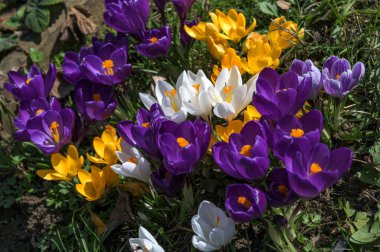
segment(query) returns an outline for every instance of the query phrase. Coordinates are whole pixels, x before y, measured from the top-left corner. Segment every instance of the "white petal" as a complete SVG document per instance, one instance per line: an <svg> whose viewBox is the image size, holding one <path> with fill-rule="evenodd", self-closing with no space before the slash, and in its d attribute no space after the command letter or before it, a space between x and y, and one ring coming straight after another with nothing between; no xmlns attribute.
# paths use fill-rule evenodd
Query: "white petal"
<svg viewBox="0 0 380 252"><path fill-rule="evenodd" d="M161 103L163 99L166 95L165 96L165 91L169 91L167 92L171 93L171 90L174 89L168 82L159 80L157 83L155 89L155 94L158 101L159 102Z"/></svg>
<svg viewBox="0 0 380 252"><path fill-rule="evenodd" d="M143 248L145 250L151 251L153 248L154 244L150 241L146 239L136 238L130 238L129 241L130 244L134 252L135 251L137 250L137 247Z"/></svg>
<svg viewBox="0 0 380 252"><path fill-rule="evenodd" d="M233 107L230 103L224 102L222 103L220 103L216 104L213 111L216 116L230 121L233 116L235 113L235 111Z"/></svg>
<svg viewBox="0 0 380 252"><path fill-rule="evenodd" d="M125 141L123 139L120 144L121 148L121 151L125 153L131 154L130 149L131 151L132 146Z"/></svg>
<svg viewBox="0 0 380 252"><path fill-rule="evenodd" d="M206 90L211 86L213 86L212 82L205 76L203 76L200 78L201 90Z"/></svg>
<svg viewBox="0 0 380 252"><path fill-rule="evenodd" d="M132 155L127 154L129 153L116 151L116 156L117 156L119 161L122 163L127 162L131 156Z"/></svg>
<svg viewBox="0 0 380 252"><path fill-rule="evenodd" d="M139 234L139 238L142 239L146 239L150 241L154 244L158 244L155 238L151 235L149 231L147 231L144 227L140 226L138 234Z"/></svg>
<svg viewBox="0 0 380 252"><path fill-rule="evenodd" d="M149 94L143 93L139 93L139 96L142 102L147 109L151 109L150 108L154 103L158 103L158 102L154 97Z"/></svg>
<svg viewBox="0 0 380 252"><path fill-rule="evenodd" d="M209 116L211 114L212 108L212 99L211 95L207 92L201 92L198 100L200 109L203 113L204 115Z"/></svg>
<svg viewBox="0 0 380 252"><path fill-rule="evenodd" d="M228 80L229 82L229 76L230 74L228 68L224 68L219 74L217 79L215 85L216 90L219 92L227 85L225 84L229 85Z"/></svg>
<svg viewBox="0 0 380 252"><path fill-rule="evenodd" d="M234 89L240 86L242 86L242 78L240 73L237 67L237 66L234 65L231 69L230 72L229 83L227 83L233 87L233 89Z"/></svg>
<svg viewBox="0 0 380 252"><path fill-rule="evenodd" d="M205 240L208 240L209 234L211 232L212 228L211 223L208 223L203 220L199 215L196 215L192 217L191 222L192 228L195 234L196 234Z"/></svg>
<svg viewBox="0 0 380 252"><path fill-rule="evenodd" d="M188 80L188 78L186 72L187 71L183 71L179 77L178 78L176 84L176 89L179 90L179 88L183 86Z"/></svg>
<svg viewBox="0 0 380 252"><path fill-rule="evenodd" d="M224 239L224 231L218 228L214 228L210 233L209 237L210 243L214 245L214 246L221 247L225 245L226 245L227 242Z"/></svg>
<svg viewBox="0 0 380 252"><path fill-rule="evenodd" d="M112 165L111 168L115 173L120 175L124 176L122 173L122 165L118 164L114 164L116 165Z"/></svg>
<svg viewBox="0 0 380 252"><path fill-rule="evenodd" d="M156 244L154 244L152 249L151 252L165 252L165 251L160 245Z"/></svg>
<svg viewBox="0 0 380 252"><path fill-rule="evenodd" d="M187 117L187 112L184 108L180 110L181 111L176 112L169 117L170 120L172 120L177 123L180 123L185 121Z"/></svg>
<svg viewBox="0 0 380 252"><path fill-rule="evenodd" d="M207 243L202 239L198 236L194 235L192 238L192 243L195 248L201 251L214 251L219 249L221 247L216 247L212 245Z"/></svg>
<svg viewBox="0 0 380 252"><path fill-rule="evenodd" d="M233 115L234 119L242 109L246 107L243 107L243 100L244 100L247 93L247 86L245 85L241 86L239 86L235 91L233 95L232 103L231 103L234 108L235 112L234 117Z"/></svg>

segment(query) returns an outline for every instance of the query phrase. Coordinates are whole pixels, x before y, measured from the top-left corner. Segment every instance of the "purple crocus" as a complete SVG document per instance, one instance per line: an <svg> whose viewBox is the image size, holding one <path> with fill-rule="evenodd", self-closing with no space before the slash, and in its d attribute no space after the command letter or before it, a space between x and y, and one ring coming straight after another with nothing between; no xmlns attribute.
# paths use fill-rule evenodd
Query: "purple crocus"
<svg viewBox="0 0 380 252"><path fill-rule="evenodd" d="M317 97L322 87L321 74L320 70L315 66L314 65L312 61L308 59L304 62L300 60L296 59L292 62L292 64L290 70L291 70L297 73L298 75L299 80L301 81L306 77L310 77L312 83L309 95L309 98L315 100Z"/></svg>
<svg viewBox="0 0 380 252"><path fill-rule="evenodd" d="M292 71L288 71L281 76L274 70L270 68L265 68L260 73L257 82L257 91L253 96L253 104L262 115L277 122L283 117L290 114L295 114L304 104L308 97L311 86L311 77L306 77L300 81L296 72Z"/></svg>
<svg viewBox="0 0 380 252"><path fill-rule="evenodd" d="M71 140L71 136L72 132L74 126L75 114L72 109L63 109L60 111L50 110L40 116L35 117L27 122L27 127L28 133L32 142L43 152L46 154L50 154L58 152L61 147L66 144Z"/></svg>
<svg viewBox="0 0 380 252"><path fill-rule="evenodd" d="M229 215L233 219L238 222L247 222L261 217L265 211L267 206L267 201L264 192L247 184L232 184L227 187L225 206Z"/></svg>
<svg viewBox="0 0 380 252"><path fill-rule="evenodd" d="M334 97L342 97L349 93L358 83L362 78L365 72L365 68L363 63L359 62L356 63L351 70L351 66L349 62L344 58L340 59L336 56L330 56L326 61L323 66L322 79L324 87L326 93Z"/></svg>
<svg viewBox="0 0 380 252"><path fill-rule="evenodd" d="M319 143L313 146L306 137L292 143L287 150L285 157L285 166L288 173L289 184L292 190L301 197L306 198L312 198L317 196L326 188L337 182L349 169L353 160L352 151L348 148L343 147L330 151L329 149L325 144Z"/></svg>
<svg viewBox="0 0 380 252"><path fill-rule="evenodd" d="M45 112L50 110L61 111L61 106L59 102L55 97L51 97L50 102L49 102L44 98L40 98L29 101L24 100L20 102L19 112L18 116L14 118L14 125L19 129L15 133L16 140L21 141L30 141L30 136L27 129L27 122L37 116L42 116Z"/></svg>
<svg viewBox="0 0 380 252"><path fill-rule="evenodd" d="M194 39L188 35L184 28L185 26L185 25L191 28L192 27L198 24L198 20L196 19L190 22L185 20L181 25L180 28L180 37L182 45L188 45L193 43Z"/></svg>
<svg viewBox="0 0 380 252"><path fill-rule="evenodd" d="M132 69L132 65L127 63L127 48L123 46L119 48L114 45L110 43L107 43L99 49L95 54L90 54L84 57L83 67L82 71L84 72L86 76L89 80L107 85L113 85L118 84L124 81L129 75Z"/></svg>
<svg viewBox="0 0 380 252"><path fill-rule="evenodd" d="M200 119L198 119L193 122L187 121L180 124L168 120L161 123L158 134L158 145L164 159L165 168L173 175L188 174L194 169L197 163L203 156L206 152L210 141L211 133L210 125Z"/></svg>
<svg viewBox="0 0 380 252"><path fill-rule="evenodd" d="M291 204L298 199L297 195L291 188L289 184L287 170L281 167L279 168L274 168L270 173L268 177L268 192L266 193L267 199L268 204L274 207L278 207Z"/></svg>
<svg viewBox="0 0 380 252"><path fill-rule="evenodd" d="M171 32L169 26L165 25L159 29L155 29L149 30L143 33L143 40L141 44L136 45L137 52L146 57L151 58L157 58L166 57L168 51L171 43Z"/></svg>
<svg viewBox="0 0 380 252"><path fill-rule="evenodd" d="M183 190L184 182L184 175L173 175L167 170L163 167L160 168L160 169L156 171L151 174L151 180L153 184L153 185L158 192L164 193L169 196L174 196L176 195Z"/></svg>
<svg viewBox="0 0 380 252"><path fill-rule="evenodd" d="M81 80L76 86L74 93L74 99L77 107L80 112L87 120L92 121L98 121L105 120L110 117L116 108L116 101L114 97L112 87L96 83L93 83L87 80Z"/></svg>
<svg viewBox="0 0 380 252"><path fill-rule="evenodd" d="M47 98L54 84L56 77L56 69L54 65L50 64L48 72L44 78L39 68L35 64L31 67L29 72L26 76L20 72L10 71L8 73L8 77L10 82L4 84L4 88L11 93L18 99L21 101L30 101L33 99L43 98Z"/></svg>
<svg viewBox="0 0 380 252"><path fill-rule="evenodd" d="M107 25L112 28L121 33L125 33L129 34L138 39L142 40L142 34L146 29L146 24L148 20L149 16L149 0L105 0L105 5L104 20Z"/></svg>
<svg viewBox="0 0 380 252"><path fill-rule="evenodd" d="M193 4L197 1L195 0L173 0L173 2L175 9L178 14L181 21L182 24L186 19L188 13Z"/></svg>
<svg viewBox="0 0 380 252"><path fill-rule="evenodd" d="M166 120L166 118L160 107L158 103L151 105L150 111L143 109L139 109L137 113L136 119L137 123L130 121L124 121L120 122L117 126L117 130L119 134L126 142L134 147L138 148L148 154L153 158L159 161L162 157L157 144L157 133L159 125L162 121Z"/></svg>
<svg viewBox="0 0 380 252"><path fill-rule="evenodd" d="M275 129L273 134L274 138L274 147L273 149L274 153L279 159L284 160L285 154L288 147L293 141L302 138L307 138L310 142L312 146L320 142L320 134L323 129L323 118L322 113L318 110L313 110L304 115L300 120L296 116L290 115L286 116L280 120Z"/></svg>
<svg viewBox="0 0 380 252"><path fill-rule="evenodd" d="M253 121L249 121L242 129L240 133L232 133L229 138L229 142L217 142L213 147L212 151L215 162L225 173L235 178L249 180L254 180L258 181L264 178L270 163L268 156L268 147L266 141L264 127L259 122Z"/></svg>

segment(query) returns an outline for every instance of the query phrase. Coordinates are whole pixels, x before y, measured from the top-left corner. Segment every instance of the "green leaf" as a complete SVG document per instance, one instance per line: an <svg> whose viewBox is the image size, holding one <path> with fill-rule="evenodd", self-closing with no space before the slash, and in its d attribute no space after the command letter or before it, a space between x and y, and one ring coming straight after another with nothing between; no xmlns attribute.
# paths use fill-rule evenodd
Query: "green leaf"
<svg viewBox="0 0 380 252"><path fill-rule="evenodd" d="M27 14L25 20L25 25L34 32L36 33L40 33L41 32L47 28L50 22L50 11L47 9L31 8Z"/></svg>
<svg viewBox="0 0 380 252"><path fill-rule="evenodd" d="M380 226L379 222L375 222L371 227L369 223L368 223L363 227L352 234L350 241L354 243L360 244L364 244L373 242L380 238Z"/></svg>
<svg viewBox="0 0 380 252"><path fill-rule="evenodd" d="M367 224L369 220L368 216L366 212L357 212L355 217L355 221L354 224L357 229L359 229L363 227Z"/></svg>
<svg viewBox="0 0 380 252"><path fill-rule="evenodd" d="M375 144L369 151L372 156L373 164L376 169L380 172L380 142L376 142Z"/></svg>
<svg viewBox="0 0 380 252"><path fill-rule="evenodd" d="M269 221L268 224L268 233L272 241L278 246L282 248L285 244L282 238L281 233L277 231L275 227Z"/></svg>
<svg viewBox="0 0 380 252"><path fill-rule="evenodd" d="M257 4L258 8L265 14L276 17L278 16L278 9L276 5L272 3L265 1Z"/></svg>
<svg viewBox="0 0 380 252"><path fill-rule="evenodd" d="M14 28L16 29L20 27L23 23L24 17L25 17L26 5L22 5L10 18L5 24L6 26L10 28Z"/></svg>
<svg viewBox="0 0 380 252"><path fill-rule="evenodd" d="M350 204L347 200L344 208L344 212L345 211L347 218L348 218L352 217L355 213L355 210L350 207Z"/></svg>
<svg viewBox="0 0 380 252"><path fill-rule="evenodd" d="M370 168L366 168L368 169L363 169L363 170L357 173L358 174L358 178L362 181L369 184L380 187L380 173L375 170L376 169Z"/></svg>
<svg viewBox="0 0 380 252"><path fill-rule="evenodd" d="M63 0L40 0L38 3L38 5L43 6L48 6L58 4L63 2Z"/></svg>
<svg viewBox="0 0 380 252"><path fill-rule="evenodd" d="M3 35L1 32L0 35L0 52L10 49L16 46L19 40L19 38L18 36L14 34L8 35Z"/></svg>
<svg viewBox="0 0 380 252"><path fill-rule="evenodd" d="M29 56L33 63L41 62L44 58L44 53L42 51L38 51L38 50L34 48L30 48L29 51Z"/></svg>

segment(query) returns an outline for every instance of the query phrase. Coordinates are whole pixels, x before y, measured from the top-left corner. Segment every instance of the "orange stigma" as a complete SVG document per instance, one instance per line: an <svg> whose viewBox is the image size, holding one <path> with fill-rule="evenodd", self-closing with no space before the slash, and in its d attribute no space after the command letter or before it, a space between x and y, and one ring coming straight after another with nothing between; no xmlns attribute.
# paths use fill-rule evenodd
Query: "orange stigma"
<svg viewBox="0 0 380 252"><path fill-rule="evenodd" d="M39 109L36 111L36 115L38 115L42 113L43 112L45 111L43 109Z"/></svg>
<svg viewBox="0 0 380 252"><path fill-rule="evenodd" d="M335 79L338 80L341 75L340 74L336 74Z"/></svg>
<svg viewBox="0 0 380 252"><path fill-rule="evenodd" d="M250 153L252 149L252 146L250 145L244 145L241 149L240 154L244 155L245 156L250 157Z"/></svg>
<svg viewBox="0 0 380 252"><path fill-rule="evenodd" d="M33 78L29 78L25 81L25 82L28 86Z"/></svg>
<svg viewBox="0 0 380 252"><path fill-rule="evenodd" d="M114 62L112 60L108 59L102 62L102 68L104 68L105 69L104 74L112 76L114 75L113 66L114 68Z"/></svg>
<svg viewBox="0 0 380 252"><path fill-rule="evenodd" d="M231 85L227 85L224 89L223 87L223 90L226 94L226 102L230 103L232 98L231 95L232 87Z"/></svg>
<svg viewBox="0 0 380 252"><path fill-rule="evenodd" d="M288 192L288 189L285 185L281 184L277 186L277 191L281 194L285 196L287 196Z"/></svg>
<svg viewBox="0 0 380 252"><path fill-rule="evenodd" d="M313 175L322 171L322 167L318 164L316 163L312 163L310 167L310 170L309 175Z"/></svg>
<svg viewBox="0 0 380 252"><path fill-rule="evenodd" d="M200 83L196 84L193 84L192 87L195 88L198 94L200 93Z"/></svg>
<svg viewBox="0 0 380 252"><path fill-rule="evenodd" d="M93 100L96 101L101 101L102 99L101 94L97 93L93 94Z"/></svg>
<svg viewBox="0 0 380 252"><path fill-rule="evenodd" d="M304 131L302 129L296 128L297 129L292 129L290 135L291 136L295 138L299 138L303 136L304 135Z"/></svg>
<svg viewBox="0 0 380 252"><path fill-rule="evenodd" d="M128 159L128 163L129 162L136 164L137 164L137 158L136 157L132 157Z"/></svg>
<svg viewBox="0 0 380 252"><path fill-rule="evenodd" d="M238 196L238 204L242 205L247 209L249 209L251 207L252 203L244 196L240 196L239 198Z"/></svg>
<svg viewBox="0 0 380 252"><path fill-rule="evenodd" d="M189 144L189 143L185 138L179 137L178 139L177 137L177 142L179 146L179 147L183 148L188 146Z"/></svg>
<svg viewBox="0 0 380 252"><path fill-rule="evenodd" d="M53 121L50 126L50 130L53 140L57 143L59 143L60 139L60 137L59 133L58 128L60 125L55 121Z"/></svg>
<svg viewBox="0 0 380 252"><path fill-rule="evenodd" d="M150 122L145 122L147 123L143 123L142 126L142 127L147 128L151 127L150 126Z"/></svg>
<svg viewBox="0 0 380 252"><path fill-rule="evenodd" d="M169 94L169 91L165 91L165 95L169 97L171 102L172 107L175 112L178 112L179 110L175 101L175 97L176 93L177 93L175 89L172 89Z"/></svg>
<svg viewBox="0 0 380 252"><path fill-rule="evenodd" d="M158 38L157 37L153 37L149 39L151 43L157 43L158 42Z"/></svg>

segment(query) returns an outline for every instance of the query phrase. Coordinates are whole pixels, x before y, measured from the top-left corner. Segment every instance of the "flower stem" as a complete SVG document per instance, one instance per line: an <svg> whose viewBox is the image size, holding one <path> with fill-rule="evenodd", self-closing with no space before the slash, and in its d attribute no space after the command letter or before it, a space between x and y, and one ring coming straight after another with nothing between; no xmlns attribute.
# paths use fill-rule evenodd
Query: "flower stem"
<svg viewBox="0 0 380 252"><path fill-rule="evenodd" d="M298 213L300 211L304 201L300 200L300 202L299 200L291 215L289 218L289 224L292 226L294 222L294 220Z"/></svg>

